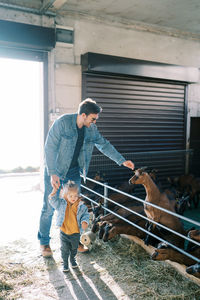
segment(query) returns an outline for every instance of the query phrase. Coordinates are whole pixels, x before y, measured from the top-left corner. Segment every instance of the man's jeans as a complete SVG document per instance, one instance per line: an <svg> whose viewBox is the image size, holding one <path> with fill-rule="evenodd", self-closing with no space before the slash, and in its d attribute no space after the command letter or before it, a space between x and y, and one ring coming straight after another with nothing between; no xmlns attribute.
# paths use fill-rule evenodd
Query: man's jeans
<svg viewBox="0 0 200 300"><path fill-rule="evenodd" d="M50 231L52 220L52 219L54 212L54 208L49 204L48 197L51 192L52 192L52 188L50 180L51 179L47 172L46 168L45 167L44 176L44 190L43 207L41 212L39 228L38 235L38 239L40 240L40 244L43 245L49 245L50 239ZM68 182L68 180L72 180L76 182L79 186L80 188L81 180L79 168L80 167L76 167L69 170L67 174L65 179L60 184Z"/></svg>

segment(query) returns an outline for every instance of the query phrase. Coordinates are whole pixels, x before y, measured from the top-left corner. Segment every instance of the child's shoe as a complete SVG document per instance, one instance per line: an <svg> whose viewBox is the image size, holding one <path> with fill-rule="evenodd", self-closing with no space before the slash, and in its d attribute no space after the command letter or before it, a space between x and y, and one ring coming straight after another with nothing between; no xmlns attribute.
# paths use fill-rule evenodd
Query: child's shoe
<svg viewBox="0 0 200 300"><path fill-rule="evenodd" d="M78 267L78 265L75 258L74 258L72 259L71 260L71 265L73 269Z"/></svg>
<svg viewBox="0 0 200 300"><path fill-rule="evenodd" d="M69 272L69 267L65 265L63 267L63 272L65 273Z"/></svg>

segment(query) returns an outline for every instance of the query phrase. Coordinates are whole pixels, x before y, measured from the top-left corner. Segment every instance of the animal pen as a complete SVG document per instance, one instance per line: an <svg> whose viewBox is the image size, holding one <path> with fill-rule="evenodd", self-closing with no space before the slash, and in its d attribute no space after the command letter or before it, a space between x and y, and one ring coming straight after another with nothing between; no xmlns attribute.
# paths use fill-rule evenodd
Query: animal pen
<svg viewBox="0 0 200 300"><path fill-rule="evenodd" d="M139 225L129 220L118 214L114 211L108 208L108 203L111 203L126 210L132 214L134 214L156 225L157 225L163 229L168 231L184 239L185 243L191 243L195 247L200 247L200 243L196 240L192 239L188 236L183 235L178 232L167 227L161 224L147 218L147 216L139 214L138 212L134 211L127 207L109 198L109 191L113 191L120 194L128 197L132 200L136 201L143 205L147 203L144 200L131 194L127 193L108 185L107 183L97 181L88 177L87 176L86 180L93 183L97 186L102 188L102 192L100 193L94 190L87 187L87 185L82 184L82 197L90 202L92 207L99 205L98 199L103 197L104 201L102 207L104 211L104 215L110 213L120 219L124 221L129 225L133 226L139 230L140 230L154 238L155 238L159 241L168 245L173 249L186 256L194 261L198 264L200 263L200 259L185 250L185 247L182 249L160 237L149 231L145 228L140 227ZM195 220L165 209L159 206L149 203L147 204L166 213L174 216L189 224L191 226L195 226L200 229L200 222ZM193 276L192 276L195 281L200 285L200 280ZM88 197L87 194L89 192L91 196Z"/></svg>
<svg viewBox="0 0 200 300"><path fill-rule="evenodd" d="M149 169L158 169L159 179L165 187L166 184L165 179L169 176L176 176L190 172L194 172L191 168L193 160L193 149L183 150L174 150L156 151L137 152L133 152L121 153L125 158L127 160L132 160L135 164L135 169L142 166L148 166ZM112 161L108 158L103 155L99 154L93 154L90 165L88 176L92 178L97 170L105 174L106 176L106 181L110 186L116 185L122 181L130 178L132 171L131 171L124 167L120 168ZM197 175L200 176L200 173Z"/></svg>

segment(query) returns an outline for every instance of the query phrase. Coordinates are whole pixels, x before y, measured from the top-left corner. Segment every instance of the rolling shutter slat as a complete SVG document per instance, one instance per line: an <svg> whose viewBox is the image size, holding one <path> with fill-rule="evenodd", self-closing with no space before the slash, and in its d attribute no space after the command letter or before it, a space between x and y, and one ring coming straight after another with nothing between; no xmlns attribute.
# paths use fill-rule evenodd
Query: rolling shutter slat
<svg viewBox="0 0 200 300"><path fill-rule="evenodd" d="M103 109L97 124L99 131L116 147L118 151L128 159L136 160L136 167L143 165L143 160L141 152L149 152L147 162L150 165L159 169L163 168L162 160L167 163L166 171L162 170L163 177L171 175L172 168L176 168L173 173L183 174L185 167L185 159L184 154L170 157L170 151L178 150L182 151L185 150L185 84L164 81L135 78L88 73L83 73L83 83L84 81L83 94L84 98L88 97L94 99ZM117 167L105 158L101 158L98 167L95 161L100 153L95 149L93 158L91 162L90 169L91 174L98 169L102 169L111 176L110 182L114 184L129 176L130 172L122 168ZM158 152L169 150L169 155L161 155L158 163L156 154L151 155L151 152L160 151ZM112 170L108 167L112 164ZM134 158L137 152L137 159Z"/></svg>

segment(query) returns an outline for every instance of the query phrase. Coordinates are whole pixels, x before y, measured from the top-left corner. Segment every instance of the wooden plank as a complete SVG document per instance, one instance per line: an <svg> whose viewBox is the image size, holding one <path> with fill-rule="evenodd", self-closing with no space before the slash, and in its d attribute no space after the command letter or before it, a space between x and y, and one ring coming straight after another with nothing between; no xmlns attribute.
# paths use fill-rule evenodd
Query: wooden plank
<svg viewBox="0 0 200 300"><path fill-rule="evenodd" d="M174 268L182 275L190 279L198 285L200 286L200 278L198 278L187 273L186 270L186 266L170 260L165 260L165 262L172 266ZM119 235L124 238L127 238L133 241L138 244L142 247L151 255L152 255L156 248L152 247L154 246L149 246L145 245L144 241L135 236L127 235L123 234Z"/></svg>

